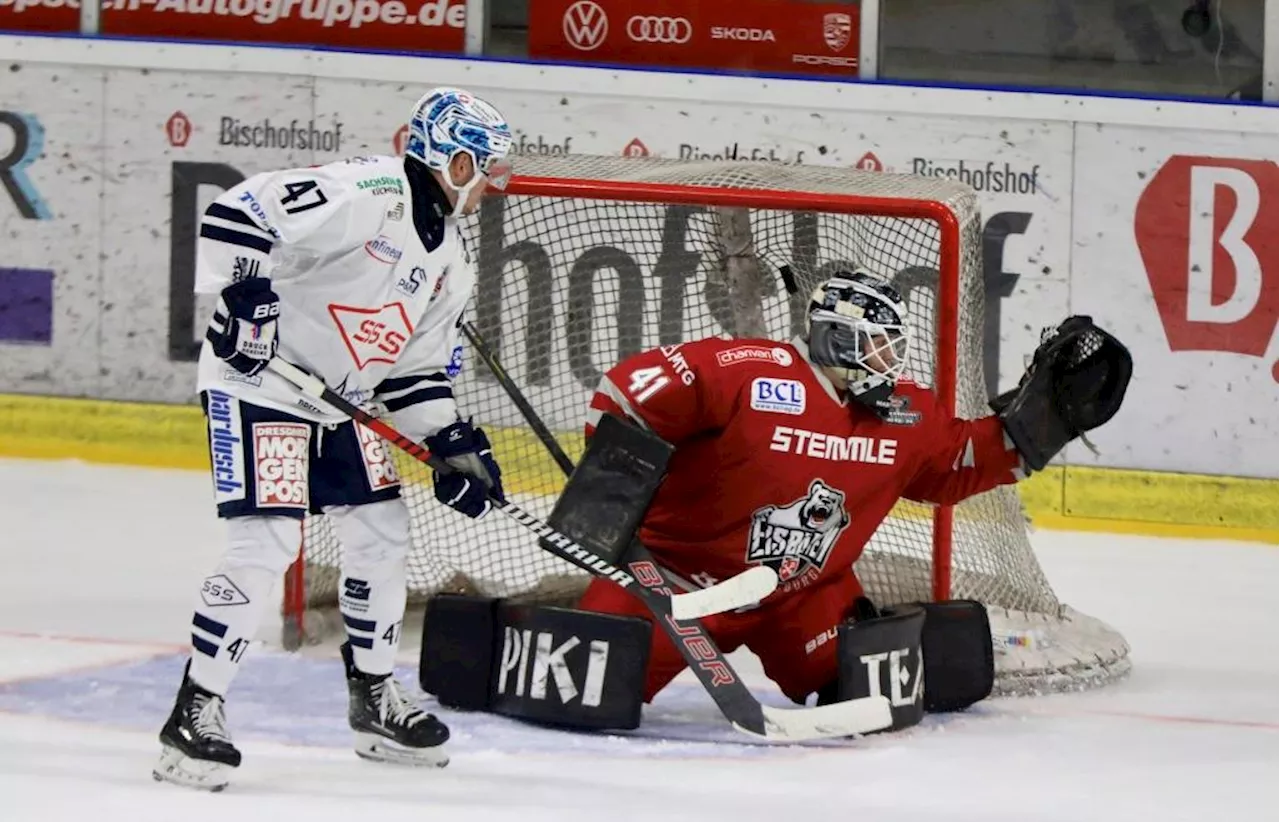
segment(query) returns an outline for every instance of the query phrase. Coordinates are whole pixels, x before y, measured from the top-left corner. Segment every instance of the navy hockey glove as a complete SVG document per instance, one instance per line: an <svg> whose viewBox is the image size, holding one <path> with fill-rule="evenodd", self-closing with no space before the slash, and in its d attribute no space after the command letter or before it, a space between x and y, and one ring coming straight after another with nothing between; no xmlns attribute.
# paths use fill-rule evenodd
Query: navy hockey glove
<svg viewBox="0 0 1280 822"><path fill-rule="evenodd" d="M493 456L490 443L482 429L473 427L470 421L457 421L426 440L426 445L435 454L443 458L456 471L449 473L433 472L434 489L437 500L472 518L481 518L492 508L488 496L490 489L498 499L505 501L499 467Z"/></svg>
<svg viewBox="0 0 1280 822"><path fill-rule="evenodd" d="M270 281L262 278L251 278L234 283L222 291L206 335L215 354L240 373L252 376L263 370L275 354L278 346L277 323L280 308L278 297L272 289Z"/></svg>

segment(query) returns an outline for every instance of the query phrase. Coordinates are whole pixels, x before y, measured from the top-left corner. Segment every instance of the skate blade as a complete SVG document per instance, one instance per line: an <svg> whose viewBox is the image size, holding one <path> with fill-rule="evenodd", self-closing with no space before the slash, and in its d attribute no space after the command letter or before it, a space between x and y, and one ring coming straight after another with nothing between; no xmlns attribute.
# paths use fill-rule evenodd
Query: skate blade
<svg viewBox="0 0 1280 822"><path fill-rule="evenodd" d="M187 787L214 792L221 792L228 785L231 767L222 763L191 758L176 748L165 745L159 761L153 770L153 778L157 781L163 781Z"/></svg>
<svg viewBox="0 0 1280 822"><path fill-rule="evenodd" d="M356 732L355 737L355 751L358 756L367 760L418 767L445 767L450 761L443 745L426 748L410 748L375 734Z"/></svg>

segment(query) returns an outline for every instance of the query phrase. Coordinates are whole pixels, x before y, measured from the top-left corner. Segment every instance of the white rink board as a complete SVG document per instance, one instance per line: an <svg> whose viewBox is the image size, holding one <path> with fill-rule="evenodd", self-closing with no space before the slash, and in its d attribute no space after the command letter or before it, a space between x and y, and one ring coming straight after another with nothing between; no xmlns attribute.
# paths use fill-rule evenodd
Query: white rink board
<svg viewBox="0 0 1280 822"><path fill-rule="evenodd" d="M1089 313L1131 347L1136 369L1126 403L1112 425L1101 427L1092 438L1104 455L1101 460L1076 442L1067 455L1072 464L1137 465L1151 469L1275 477L1277 464L1276 364L1277 248L1276 137L1226 132L1205 134L1107 126L1078 131L1077 157L1108 157L1109 162L1078 162L1074 220L1072 312ZM1209 165L1207 158L1230 159L1229 165ZM1208 238L1215 232L1229 239L1217 244Z"/></svg>
<svg viewBox="0 0 1280 822"><path fill-rule="evenodd" d="M20 71L4 73L4 107L43 125L45 148L24 170L53 213L51 220L23 219L10 199L0 194L0 228L7 267L55 270L52 345L0 344L0 390L181 403L193 401L194 366L187 360L209 307L189 297L191 221L225 183L264 170L364 153L388 153L424 78L465 86L492 99L514 123L522 150L616 155L642 146L653 157L716 156L951 174L976 182L983 211L988 311L999 318L988 339L988 370L999 367L991 388L1014 385L1041 329L1072 312L1093 314L1133 349L1137 363L1133 394L1120 416L1096 437L1101 457L1074 445L1064 454L1066 463L1269 477L1277 475L1275 232L1240 230L1258 263L1259 296L1251 325L1268 331L1262 353L1171 349L1135 237L1133 211L1156 172L1174 155L1266 161L1255 222L1275 212L1276 125L1274 113L1226 106L783 81L202 46L158 46L0 37L0 58L73 61L81 66L20 62ZM328 149L225 144L227 120L330 133ZM1235 200L1221 198L1199 244L1212 250L1235 219ZM1231 318L1252 293L1242 290L1226 308L1194 298L1212 322ZM179 111L191 125L186 145L173 145L166 124ZM1188 266L1164 276L1170 290L1184 289L1199 275ZM13 136L0 124L0 158L8 154ZM1220 293L1231 271L1215 272ZM1209 411L1209 424L1191 419ZM1220 342L1236 334L1207 334Z"/></svg>

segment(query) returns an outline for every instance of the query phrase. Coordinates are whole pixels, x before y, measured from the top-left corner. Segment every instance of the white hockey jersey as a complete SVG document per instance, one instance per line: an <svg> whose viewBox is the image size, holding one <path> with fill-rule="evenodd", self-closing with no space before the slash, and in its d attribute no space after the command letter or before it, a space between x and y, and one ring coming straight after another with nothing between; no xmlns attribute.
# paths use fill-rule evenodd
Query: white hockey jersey
<svg viewBox="0 0 1280 822"><path fill-rule="evenodd" d="M454 218L446 217L435 180L416 181L413 191L401 159L389 157L358 157L321 166L258 174L222 194L206 211L199 234L195 292L214 295L238 279L268 277L280 301L278 355L314 374L354 404L383 403L399 430L418 441L458 419L451 383L461 367L460 322L475 285L475 270ZM248 378L217 358L206 339L199 360L198 390L218 390L247 402L287 412L318 423L340 422L346 418L306 396L269 370Z"/></svg>

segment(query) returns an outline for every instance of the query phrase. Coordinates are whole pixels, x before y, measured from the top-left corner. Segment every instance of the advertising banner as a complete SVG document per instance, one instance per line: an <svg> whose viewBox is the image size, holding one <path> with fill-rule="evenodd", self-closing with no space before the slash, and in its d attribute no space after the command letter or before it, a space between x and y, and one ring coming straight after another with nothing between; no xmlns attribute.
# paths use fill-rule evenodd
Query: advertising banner
<svg viewBox="0 0 1280 822"><path fill-rule="evenodd" d="M78 33L80 29L80 0L0 0L0 32Z"/></svg>
<svg viewBox="0 0 1280 822"><path fill-rule="evenodd" d="M5 93L0 102L0 383L6 391L95 396L101 365L99 337L103 321L101 252L103 233L103 168L102 153L103 85L101 72L24 64L4 67Z"/></svg>
<svg viewBox="0 0 1280 822"><path fill-rule="evenodd" d="M333 46L367 50L460 53L464 51L465 0L106 0L102 11L101 26L102 34L147 37Z"/></svg>
<svg viewBox="0 0 1280 822"><path fill-rule="evenodd" d="M779 73L831 74L852 77L857 76L859 35L858 5L768 0L703 0L692 4L678 0L531 0L529 20L529 56L568 61L623 63L652 66L752 70Z"/></svg>
<svg viewBox="0 0 1280 822"><path fill-rule="evenodd" d="M1135 365L1129 397L1114 423L1097 431L1098 457L1079 445L1071 448L1069 462L1264 477L1277 475L1277 263L1278 181L1275 136L1144 129L1103 125L1078 129L1075 180L1072 309L1093 315L1131 348Z"/></svg>
<svg viewBox="0 0 1280 822"><path fill-rule="evenodd" d="M1277 434L1277 172L1273 134L776 105L764 107L719 93L698 104L663 97L501 87L492 79L469 87L496 104L513 124L516 153L621 155L828 166L956 179L976 189L982 208L982 303L963 307L981 329L987 394L1015 385L1042 329L1073 313L1090 314L1133 349L1136 376L1121 415L1093 438L1099 455L1076 443L1064 455L1073 464L1274 477ZM199 216L215 195L254 173L402 150L408 112L422 89L402 82L226 72L69 68L15 63L13 90L0 105L0 231L6 241L0 268L0 391L192 403L195 355L211 306L191 293ZM473 234L482 283L471 316L494 340L515 379L544 407L580 408L598 373L638 347L726 330L704 271L713 261L711 216L688 207L548 206L538 223L493 200L486 229ZM757 238L774 237L771 264L795 255L798 227L760 213L752 217ZM468 362L459 392L493 392L492 407L509 407ZM815 233L818 264L841 255L826 233ZM528 318L535 305L551 306L550 320L534 332Z"/></svg>
<svg viewBox="0 0 1280 822"><path fill-rule="evenodd" d="M102 357L113 366L103 374L101 390L109 397L157 399L168 402L191 402L194 394L194 362L212 306L193 297L195 249L198 221L214 196L256 172L328 162L348 153L341 119L317 120L313 114L310 77L276 77L265 88L257 77L227 73L214 76L191 73L121 69L107 72L106 167L114 170L105 183L104 209L113 216L110 232L104 237L103 300L115 306L112 322L104 326L101 341Z"/></svg>

